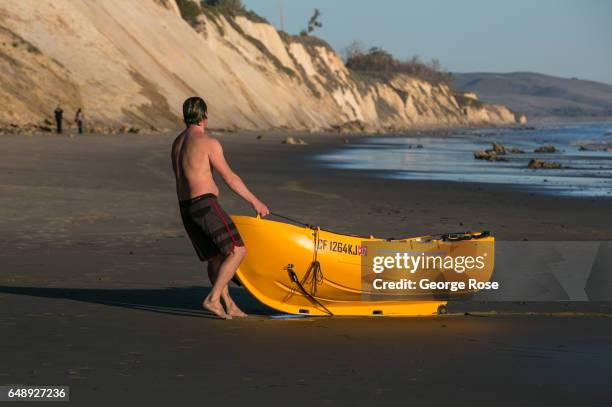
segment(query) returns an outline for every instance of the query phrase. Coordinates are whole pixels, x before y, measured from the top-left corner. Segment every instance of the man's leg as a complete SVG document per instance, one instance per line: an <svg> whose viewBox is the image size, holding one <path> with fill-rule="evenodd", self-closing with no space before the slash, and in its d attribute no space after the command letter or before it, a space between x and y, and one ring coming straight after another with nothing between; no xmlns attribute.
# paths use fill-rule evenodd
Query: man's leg
<svg viewBox="0 0 612 407"><path fill-rule="evenodd" d="M228 284L246 254L246 249L242 246L236 246L231 253L226 256L218 270L216 279L210 292L203 302L204 307L217 315L224 318L231 318L231 315L225 313L220 302L221 297ZM229 292L226 296L229 297Z"/></svg>
<svg viewBox="0 0 612 407"><path fill-rule="evenodd" d="M216 281L219 270L220 267L225 257L220 254L208 260L207 265L207 273L210 281L213 286Z"/></svg>
<svg viewBox="0 0 612 407"><path fill-rule="evenodd" d="M229 285L228 283L224 288L221 297L225 305L226 313L233 317L247 317L247 314L242 311L233 300L230 295L228 287ZM207 271L210 280L213 285L216 282L219 269L226 257L222 255L218 255L208 261Z"/></svg>

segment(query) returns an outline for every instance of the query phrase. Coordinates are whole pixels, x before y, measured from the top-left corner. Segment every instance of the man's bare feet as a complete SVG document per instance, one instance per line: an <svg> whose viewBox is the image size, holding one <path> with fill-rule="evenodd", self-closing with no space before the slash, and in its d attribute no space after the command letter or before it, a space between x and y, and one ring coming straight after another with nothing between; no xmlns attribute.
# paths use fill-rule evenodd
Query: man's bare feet
<svg viewBox="0 0 612 407"><path fill-rule="evenodd" d="M234 317L248 317L248 315L241 310L235 303L230 303L229 306L226 302L226 313L231 316Z"/></svg>
<svg viewBox="0 0 612 407"><path fill-rule="evenodd" d="M203 308L213 313L219 317L223 319L232 319L232 316L225 313L225 312L219 301L213 302L208 297L203 300L202 304Z"/></svg>

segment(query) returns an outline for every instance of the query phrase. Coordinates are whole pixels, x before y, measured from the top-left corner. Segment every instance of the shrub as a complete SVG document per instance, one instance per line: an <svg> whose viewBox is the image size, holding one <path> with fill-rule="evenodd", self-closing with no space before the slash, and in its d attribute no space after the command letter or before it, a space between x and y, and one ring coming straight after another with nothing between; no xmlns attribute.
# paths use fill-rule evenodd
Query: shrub
<svg viewBox="0 0 612 407"><path fill-rule="evenodd" d="M215 7L218 11L223 12L230 14L236 14L243 13L246 11L241 1L242 0L202 0L201 2L202 6Z"/></svg>
<svg viewBox="0 0 612 407"><path fill-rule="evenodd" d="M182 18L195 28L199 25L198 18L202 13L214 21L218 28L222 31L221 27L216 20L219 14L230 18L237 16L243 16L255 22L264 23L268 23L265 19L254 12L245 8L240 0L176 0Z"/></svg>
<svg viewBox="0 0 612 407"><path fill-rule="evenodd" d="M195 2L191 0L177 0L177 5L181 14L181 17L188 22L193 25L197 22L197 18L202 12L200 6Z"/></svg>
<svg viewBox="0 0 612 407"><path fill-rule="evenodd" d="M242 3L241 0L201 0L201 6L208 8L223 15L231 17L239 16L243 16L254 22L267 23L266 19L260 16L251 10L247 10Z"/></svg>
<svg viewBox="0 0 612 407"><path fill-rule="evenodd" d="M442 69L439 60L433 59L430 63L426 63L420 60L418 56L402 61L397 59L387 51L379 47L373 47L364 52L358 43L352 43L346 50L346 65L350 70L374 73L402 73L410 75L435 83L444 83L449 84L453 79L452 74Z"/></svg>

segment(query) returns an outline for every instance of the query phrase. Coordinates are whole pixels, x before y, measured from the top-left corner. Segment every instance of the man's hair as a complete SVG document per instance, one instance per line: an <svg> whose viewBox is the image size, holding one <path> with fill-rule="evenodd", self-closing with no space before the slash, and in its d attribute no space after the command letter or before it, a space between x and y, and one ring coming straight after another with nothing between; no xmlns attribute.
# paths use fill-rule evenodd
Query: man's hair
<svg viewBox="0 0 612 407"><path fill-rule="evenodd" d="M207 118L207 106L204 100L200 97L194 96L194 97L187 98L183 104L183 115L185 124L188 126L191 124L197 125L203 120Z"/></svg>

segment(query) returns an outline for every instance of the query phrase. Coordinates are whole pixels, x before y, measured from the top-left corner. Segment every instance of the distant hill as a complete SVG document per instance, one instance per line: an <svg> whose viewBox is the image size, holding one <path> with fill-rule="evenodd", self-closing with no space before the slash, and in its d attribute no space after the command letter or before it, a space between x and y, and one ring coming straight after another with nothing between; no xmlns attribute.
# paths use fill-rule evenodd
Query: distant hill
<svg viewBox="0 0 612 407"><path fill-rule="evenodd" d="M458 90L476 92L480 99L486 102L505 105L516 112L525 114L530 119L552 119L557 118L582 119L612 117L612 85L573 78L569 79L541 74L524 72L502 74L490 73L470 73L454 74L456 78L452 85Z"/></svg>

